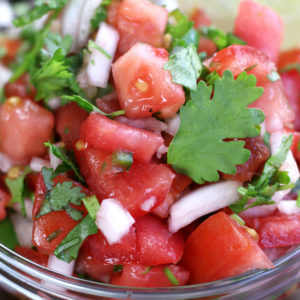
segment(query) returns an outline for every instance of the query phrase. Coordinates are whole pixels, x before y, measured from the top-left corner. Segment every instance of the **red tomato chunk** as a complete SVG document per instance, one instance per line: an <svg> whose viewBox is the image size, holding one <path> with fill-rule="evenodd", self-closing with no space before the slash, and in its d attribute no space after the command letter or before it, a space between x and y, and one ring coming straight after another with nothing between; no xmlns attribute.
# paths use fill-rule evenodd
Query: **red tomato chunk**
<svg viewBox="0 0 300 300"><path fill-rule="evenodd" d="M110 119L98 113L91 113L87 120L82 125L80 133L80 137L91 145L97 148L111 152L119 150L132 152L134 161L149 162L160 146L164 144L163 138L151 132L126 125Z"/></svg>
<svg viewBox="0 0 300 300"><path fill-rule="evenodd" d="M183 265L191 271L191 277L189 282L192 284L213 281L241 274L249 270L257 268L261 269L274 267L272 263L257 244L257 243L244 229L223 212L220 212L206 219L187 239L185 243L184 255L182 261Z"/></svg>
<svg viewBox="0 0 300 300"><path fill-rule="evenodd" d="M35 156L41 156L45 154L46 149L43 143L50 139L54 125L54 118L52 113L30 100L23 100L20 98L16 97L14 98L10 98L0 106L0 150L13 159L21 163L28 163L31 158Z"/></svg>
<svg viewBox="0 0 300 300"><path fill-rule="evenodd" d="M163 67L168 60L168 54L167 50L153 47L149 45L138 43L133 46L126 54L121 57L113 64L112 69L114 79L121 107L125 110L128 117L137 118L151 116L156 112L160 118L165 118L170 117L176 113L180 107L185 101L185 95L182 86L176 84L172 82L172 78L170 72L163 69Z"/></svg>
<svg viewBox="0 0 300 300"><path fill-rule="evenodd" d="M36 263L45 267L47 266L48 262L48 256L40 253L39 252L32 249L20 246L17 246L15 250L17 253L30 260Z"/></svg>

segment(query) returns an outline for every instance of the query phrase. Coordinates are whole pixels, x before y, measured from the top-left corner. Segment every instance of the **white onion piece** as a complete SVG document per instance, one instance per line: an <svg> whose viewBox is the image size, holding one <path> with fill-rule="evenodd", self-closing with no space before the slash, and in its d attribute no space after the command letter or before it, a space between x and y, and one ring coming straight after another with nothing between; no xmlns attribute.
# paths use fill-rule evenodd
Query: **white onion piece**
<svg viewBox="0 0 300 300"><path fill-rule="evenodd" d="M61 105L61 101L60 97L55 97L53 98L48 101L48 105L50 109L54 111L60 107Z"/></svg>
<svg viewBox="0 0 300 300"><path fill-rule="evenodd" d="M104 235L109 243L109 244L113 244L117 242L125 235L129 232L130 228L134 223L135 221L128 211L120 204L117 200L109 198L102 201L100 210L97 212L96 223L97 226Z"/></svg>
<svg viewBox="0 0 300 300"><path fill-rule="evenodd" d="M275 203L274 205L268 205L256 206L248 209L244 211L239 214L242 218L247 217L260 217L268 215L275 211L277 207Z"/></svg>
<svg viewBox="0 0 300 300"><path fill-rule="evenodd" d="M59 259L54 255L50 255L49 258L47 267L52 270L65 275L70 276L74 273L73 272L75 264L75 260L71 261L73 262L68 263Z"/></svg>
<svg viewBox="0 0 300 300"><path fill-rule="evenodd" d="M40 172L45 165L48 169L50 166L50 162L47 160L36 157L33 157L30 162L30 166L31 170L35 171L36 172Z"/></svg>
<svg viewBox="0 0 300 300"><path fill-rule="evenodd" d="M15 161L10 158L5 154L1 152L0 153L0 171L4 172L4 173L8 172L11 167L15 165Z"/></svg>
<svg viewBox="0 0 300 300"><path fill-rule="evenodd" d="M12 71L4 66L0 63L0 88L2 88L8 81L12 75Z"/></svg>
<svg viewBox="0 0 300 300"><path fill-rule="evenodd" d="M77 44L77 36L79 28L80 21L80 17L85 0L70 0L64 10L62 17L62 35L65 36L68 34L73 38L73 42L72 46L70 50L71 53L75 52L80 51L80 50Z"/></svg>
<svg viewBox="0 0 300 300"><path fill-rule="evenodd" d="M110 55L111 59L108 58L102 53L97 49L91 49L91 55L90 60L87 67L87 74L90 85L104 88L108 86L107 85L110 73L112 61L118 44L119 39L119 35L118 31L111 26L102 21L96 36L95 43L102 49Z"/></svg>
<svg viewBox="0 0 300 300"><path fill-rule="evenodd" d="M80 13L80 21L78 27L77 40L77 44L78 50L85 46L88 40L89 36L91 32L91 25L90 21L94 15L96 9L100 4L103 0L89 0L84 2L84 4ZM107 38L111 38L110 36Z"/></svg>
<svg viewBox="0 0 300 300"><path fill-rule="evenodd" d="M33 201L31 199L27 198L25 198L24 203L26 215L26 219L27 218L30 220L32 220ZM20 203L14 203L12 206L14 210L20 214L22 213Z"/></svg>
<svg viewBox="0 0 300 300"><path fill-rule="evenodd" d="M279 169L281 171L287 171L291 180L291 183L295 183L299 177L300 175L298 167L296 162L291 151L289 151L287 157L285 161ZM271 134L270 140L271 154L275 154L278 150L282 140L283 136L288 135L288 134L283 131L279 131ZM278 202L282 200L284 196L285 196L290 193L290 189L286 190L276 192L272 198L273 201Z"/></svg>
<svg viewBox="0 0 300 300"><path fill-rule="evenodd" d="M167 124L167 129L165 131L174 137L177 132L179 128L180 124L180 118L179 114L177 114L172 117L168 119L165 120Z"/></svg>
<svg viewBox="0 0 300 300"><path fill-rule="evenodd" d="M22 214L17 213L13 213L9 215L14 227L14 229L20 245L26 247L31 248L32 246L31 242L32 238L32 236L33 222L31 218L26 218L21 215Z"/></svg>
<svg viewBox="0 0 300 300"><path fill-rule="evenodd" d="M293 200L282 200L284 201L280 201L277 205L279 212L289 215L296 214L300 213L300 207L297 206L297 201Z"/></svg>
<svg viewBox="0 0 300 300"><path fill-rule="evenodd" d="M13 10L11 6L8 2L4 1L0 1L0 10L1 14L0 23L0 27L8 27L12 26L12 22L14 18L13 14Z"/></svg>
<svg viewBox="0 0 300 300"><path fill-rule="evenodd" d="M210 186L201 187L195 190L183 197L178 201L173 204L170 211L169 226L170 232L175 232L187 225L191 223L198 218L212 212L225 207L234 203L240 198L237 188L242 184L234 181L225 181L209 185Z"/></svg>

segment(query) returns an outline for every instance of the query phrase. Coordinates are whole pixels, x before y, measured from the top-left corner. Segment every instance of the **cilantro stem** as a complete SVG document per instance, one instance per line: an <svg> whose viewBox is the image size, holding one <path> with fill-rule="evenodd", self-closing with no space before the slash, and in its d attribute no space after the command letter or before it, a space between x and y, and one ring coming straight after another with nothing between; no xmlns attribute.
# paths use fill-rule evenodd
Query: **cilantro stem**
<svg viewBox="0 0 300 300"><path fill-rule="evenodd" d="M179 281L178 280L168 267L167 267L162 271L164 272L166 276L170 281L173 285L179 285Z"/></svg>
<svg viewBox="0 0 300 300"><path fill-rule="evenodd" d="M111 55L110 55L102 48L93 41L91 39L88 43L88 47L90 51L90 48L93 48L97 50L101 53L107 58L110 60L111 59L112 59Z"/></svg>

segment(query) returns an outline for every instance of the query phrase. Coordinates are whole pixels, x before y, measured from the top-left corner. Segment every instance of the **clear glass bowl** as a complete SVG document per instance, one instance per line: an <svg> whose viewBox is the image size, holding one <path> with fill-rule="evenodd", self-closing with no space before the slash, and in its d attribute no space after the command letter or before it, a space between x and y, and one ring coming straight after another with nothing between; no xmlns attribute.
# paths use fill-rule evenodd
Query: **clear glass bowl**
<svg viewBox="0 0 300 300"><path fill-rule="evenodd" d="M33 299L105 299L113 298L124 299L203 299L241 300L275 299L296 285L300 282L300 246L280 258L275 262L276 268L269 270L262 270L248 273L240 276L205 284L166 288L127 288L94 282L62 275L40 266L30 261L1 245L0 246L0 286L10 293L18 297Z"/></svg>

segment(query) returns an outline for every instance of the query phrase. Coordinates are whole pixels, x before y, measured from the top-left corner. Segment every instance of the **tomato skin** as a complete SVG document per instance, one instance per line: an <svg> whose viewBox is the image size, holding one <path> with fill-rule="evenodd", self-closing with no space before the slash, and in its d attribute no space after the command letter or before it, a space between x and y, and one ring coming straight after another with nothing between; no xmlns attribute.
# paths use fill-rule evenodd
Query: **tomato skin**
<svg viewBox="0 0 300 300"><path fill-rule="evenodd" d="M191 271L191 277L189 283L193 284L207 282L221 279L237 275L252 269L259 268L270 268L274 267L272 263L266 256L257 244L255 240L239 225L223 212L219 212L205 220L186 240L182 263L187 269Z"/></svg>
<svg viewBox="0 0 300 300"><path fill-rule="evenodd" d="M10 98L0 106L0 150L6 154L11 158L21 163L27 163L33 156L42 156L45 152L46 149L43 143L50 139L54 123L54 119L53 114L30 100L20 100L16 102L10 101Z"/></svg>
<svg viewBox="0 0 300 300"><path fill-rule="evenodd" d="M111 284L122 286L133 287L169 287L173 286L163 271L167 266L171 272L172 272L179 282L179 286L184 285L187 283L189 276L189 272L184 268L180 266L174 265L161 265L152 267L148 272L149 266L136 264L138 265L124 265L122 272L114 274L111 281Z"/></svg>
<svg viewBox="0 0 300 300"><path fill-rule="evenodd" d="M293 134L293 142L291 147L291 151L292 151L294 157L298 163L299 165L300 161L300 150L299 146L300 140L300 132L294 131L290 132Z"/></svg>
<svg viewBox="0 0 300 300"><path fill-rule="evenodd" d="M136 230L137 244L137 248L139 259L141 264L146 265L155 265L171 263L177 263L181 258L183 254L183 249L184 243L182 234L180 232L173 234L169 232L167 224L162 220L156 217L149 215L145 215L137 220L135 224Z"/></svg>
<svg viewBox="0 0 300 300"><path fill-rule="evenodd" d="M218 52L210 59L205 62L205 64L211 71L215 71L222 75L225 70L229 70L233 73L234 77L238 76L242 72L248 69L247 73L255 75L257 79L257 86L260 86L264 88L264 94L257 100L248 107L261 109L265 113L266 119L265 117L266 130L272 133L273 132L283 130L285 126L294 121L295 115L288 103L284 93L284 89L281 79L271 83L267 76L271 71L276 70L276 66L265 54L258 50L248 46L232 45Z"/></svg>
<svg viewBox="0 0 300 300"><path fill-rule="evenodd" d="M168 11L164 8L157 5L153 4L146 0L124 0L118 9L116 21L117 29L120 34L120 38L118 46L118 55L122 55L128 51L135 43L140 42L146 43L156 47L162 47L163 43L163 37L167 23L168 17Z"/></svg>
<svg viewBox="0 0 300 300"><path fill-rule="evenodd" d="M82 151L75 151L77 161L81 172L92 191L97 195L98 199L113 198L117 199L130 213L135 218L150 212L164 200L170 190L174 176L173 172L169 168L162 164L146 163L133 162L129 171L125 172L119 172L112 167L111 154L105 151L90 147Z"/></svg>
<svg viewBox="0 0 300 300"><path fill-rule="evenodd" d="M124 55L115 62L112 67L112 71L121 107L125 110L127 116L133 118L151 117L154 113L158 113L159 118L165 118L173 116L185 101L185 95L182 86L172 82L172 78L170 72L163 69L163 67L168 60L168 53L165 49L155 48L149 45L137 43Z"/></svg>
<svg viewBox="0 0 300 300"><path fill-rule="evenodd" d="M15 97L19 97L24 99L28 98L29 99L34 100L36 93L36 91L34 87L30 84L30 79L29 74L24 74L14 82L7 82L4 87L4 93L6 98Z"/></svg>
<svg viewBox="0 0 300 300"><path fill-rule="evenodd" d="M6 206L9 202L11 198L11 197L8 192L1 188L1 185L0 187L0 221L5 219L7 214L6 211Z"/></svg>
<svg viewBox="0 0 300 300"><path fill-rule="evenodd" d="M55 127L62 140L66 145L67 149L71 149L76 141L80 138L80 128L82 124L87 118L89 114L75 103L72 102L58 109L55 114Z"/></svg>
<svg viewBox="0 0 300 300"><path fill-rule="evenodd" d="M280 70L292 64L300 62L300 49L294 49L286 51L285 51L281 53L280 54L278 62L278 69Z"/></svg>
<svg viewBox="0 0 300 300"><path fill-rule="evenodd" d="M209 17L206 15L204 11L198 8L195 8L192 12L189 18L190 20L194 22L194 28L199 29L201 29L202 26L209 26L211 25L211 21Z"/></svg>
<svg viewBox="0 0 300 300"><path fill-rule="evenodd" d="M3 38L1 36L0 41L0 47L5 49L6 52L5 55L0 61L4 63L4 65L8 65L9 63L14 61L16 59L17 53L22 43L23 42L19 39Z"/></svg>
<svg viewBox="0 0 300 300"><path fill-rule="evenodd" d="M242 0L240 3L237 17L235 21L234 33L239 37L245 41L248 45L258 49L265 53L272 61L276 62L278 58L279 50L282 39L283 38L284 26L283 22L280 16L271 8L252 0Z"/></svg>
<svg viewBox="0 0 300 300"><path fill-rule="evenodd" d="M20 246L17 246L15 250L17 253L34 262L45 267L47 266L48 262L48 256L40 253L39 252L32 249Z"/></svg>
<svg viewBox="0 0 300 300"><path fill-rule="evenodd" d="M110 119L98 113L91 113L87 120L83 124L80 131L80 137L94 147L107 151L112 152L119 150L132 152L134 161L149 162L154 154L163 143L163 138L151 132L126 125Z"/></svg>
<svg viewBox="0 0 300 300"><path fill-rule="evenodd" d="M214 42L209 39L205 37L200 37L199 42L198 49L198 53L205 52L206 52L208 58L209 57L210 57L217 51L217 47Z"/></svg>
<svg viewBox="0 0 300 300"><path fill-rule="evenodd" d="M267 216L254 218L250 221L252 225L257 232L259 236L259 245L263 248L283 247L295 245L300 243L300 214L289 215L280 214Z"/></svg>
<svg viewBox="0 0 300 300"><path fill-rule="evenodd" d="M242 182L250 181L254 175L258 175L258 172L263 165L264 162L269 158L270 154L268 149L264 143L263 139L259 136L257 137L244 139L246 143L244 148L249 149L251 153L249 160L245 163L241 165L236 165L237 171L234 175L227 174L223 174L223 178L229 180L233 180L237 181Z"/></svg>

